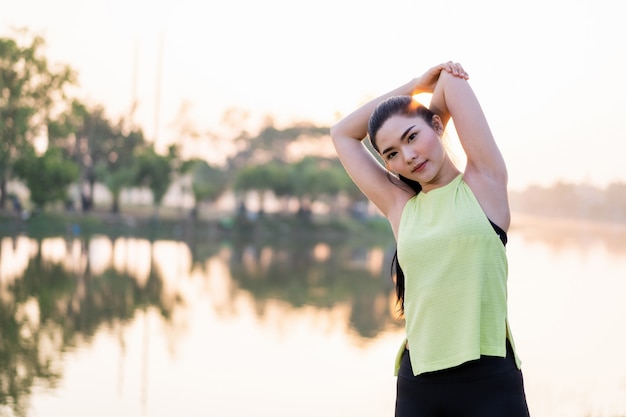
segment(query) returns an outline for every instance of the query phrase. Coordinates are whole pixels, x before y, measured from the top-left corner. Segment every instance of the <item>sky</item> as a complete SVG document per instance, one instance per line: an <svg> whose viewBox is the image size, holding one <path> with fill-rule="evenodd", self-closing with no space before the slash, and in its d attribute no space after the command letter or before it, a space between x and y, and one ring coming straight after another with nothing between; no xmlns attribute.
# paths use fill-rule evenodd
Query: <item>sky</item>
<svg viewBox="0 0 626 417"><path fill-rule="evenodd" d="M558 181L582 183L603 187L614 181L626 182L626 31L619 2L612 0L529 0L522 2L449 0L423 1L320 0L313 2L278 0L169 1L163 0L33 0L1 1L0 36L13 37L12 28L25 28L46 38L46 55L52 63L69 64L79 75L78 97L88 103L103 105L111 119L128 115L134 101L138 104L134 119L160 148L175 139L177 117L185 107L185 119L200 131L218 132L224 128L223 117L228 108L247 112L249 130L270 114L278 126L307 121L329 126L361 104L425 72L431 66L450 60L460 62L470 74L470 83L478 97L509 168L510 188L522 189L530 185L546 186ZM204 141L195 147L208 160L226 151L217 144Z"/></svg>

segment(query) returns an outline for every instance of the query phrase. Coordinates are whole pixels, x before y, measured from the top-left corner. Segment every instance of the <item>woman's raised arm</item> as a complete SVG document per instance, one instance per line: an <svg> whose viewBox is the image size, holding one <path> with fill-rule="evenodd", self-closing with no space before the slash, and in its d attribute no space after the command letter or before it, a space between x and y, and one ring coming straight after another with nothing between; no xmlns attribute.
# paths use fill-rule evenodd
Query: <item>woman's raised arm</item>
<svg viewBox="0 0 626 417"><path fill-rule="evenodd" d="M508 175L504 159L497 145L482 109L474 92L466 80L443 72L440 77L431 100L431 110L439 114L448 114L452 117L459 139L467 158L467 163L464 172L464 179L476 196L488 217L506 231L510 222L510 215L508 203L507 188Z"/></svg>

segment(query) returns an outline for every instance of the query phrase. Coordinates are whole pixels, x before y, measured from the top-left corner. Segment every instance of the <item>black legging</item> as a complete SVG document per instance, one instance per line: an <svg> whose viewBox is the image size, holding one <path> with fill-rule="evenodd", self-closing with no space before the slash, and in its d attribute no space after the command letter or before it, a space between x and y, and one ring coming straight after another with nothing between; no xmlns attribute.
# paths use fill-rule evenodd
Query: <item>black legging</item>
<svg viewBox="0 0 626 417"><path fill-rule="evenodd" d="M512 350L507 340L507 357L482 356L477 360L471 361L450 369L422 374L414 377L411 367L408 349L403 355L397 380L396 417L530 417L525 396L522 373L516 366Z"/></svg>

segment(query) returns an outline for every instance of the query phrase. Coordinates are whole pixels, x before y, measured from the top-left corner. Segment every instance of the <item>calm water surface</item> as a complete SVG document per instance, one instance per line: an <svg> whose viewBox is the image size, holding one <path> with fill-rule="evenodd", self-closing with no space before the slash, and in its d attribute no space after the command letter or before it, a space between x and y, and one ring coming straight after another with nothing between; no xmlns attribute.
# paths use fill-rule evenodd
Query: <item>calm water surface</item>
<svg viewBox="0 0 626 417"><path fill-rule="evenodd" d="M252 242L207 242L192 244L181 241L99 237L89 239L60 237L37 240L23 236L0 239L0 416L245 416L297 417L393 416L395 381L392 362L404 335L400 322L393 317L393 289L387 273L393 247L355 246L354 241L342 244L281 242L271 246ZM622 232L541 232L536 228L511 230L508 247L509 263L510 321L522 359L529 405L532 417L616 417L626 415L626 235Z"/></svg>

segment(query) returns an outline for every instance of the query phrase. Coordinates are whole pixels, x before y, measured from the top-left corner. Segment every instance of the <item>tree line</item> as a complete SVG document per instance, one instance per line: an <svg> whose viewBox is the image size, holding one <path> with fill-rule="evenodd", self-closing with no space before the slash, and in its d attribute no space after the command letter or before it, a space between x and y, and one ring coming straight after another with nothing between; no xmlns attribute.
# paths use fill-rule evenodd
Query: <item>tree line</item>
<svg viewBox="0 0 626 417"><path fill-rule="evenodd" d="M165 154L159 153L145 136L141 128L132 123L132 113L115 121L108 117L103 106L88 104L69 94L77 84L77 72L67 65L53 65L45 56L45 39L21 29L13 38L0 38L0 210L5 209L9 201L18 202L15 194L7 190L7 185L16 180L24 184L30 192L30 201L36 210L44 210L51 204L68 201L68 188L75 184L80 194L80 210L87 212L93 209L95 184L105 185L112 197L111 212L120 212L120 196L123 190L142 187L151 191L156 212L174 179L189 175L192 183L189 192L193 194L196 206L192 212L197 214L198 204L215 201L229 189L243 201L248 193L258 193L262 203L264 194L271 192L288 207L290 201L297 201L300 213L308 213L315 200L347 201L346 207L364 198L352 183L336 158L311 155L294 159L289 150L294 144L328 140L328 127L302 123L278 129L269 118L255 135L243 130L231 138L216 138L209 134L200 137L203 141L230 141L236 150L219 166L198 158L185 159L181 157L181 144L191 136L198 136L183 120L179 121L179 137ZM36 145L43 138L48 142L44 152L39 151Z"/></svg>
<svg viewBox="0 0 626 417"><path fill-rule="evenodd" d="M293 210L295 200L298 213L310 214L312 205L318 201L325 201L332 210L356 209L365 198L349 178L336 157L325 157L313 152L296 158L290 150L299 144L308 144L312 148L328 146L328 127L299 122L279 130L269 117L254 135L242 128L243 112L227 110L224 115L224 123L235 129L229 138L209 132L199 134L187 117L184 105L174 124L177 128L177 140L164 154L159 153L132 119L132 108L127 116L114 120L108 117L103 106L86 104L69 93L77 86L78 73L69 66L50 63L45 55L45 40L22 29L12 38L0 37L0 210L5 209L10 200L17 204L17 196L7 188L11 180L18 180L28 188L30 201L36 210L43 210L51 204L68 201L69 185L76 185L80 195L80 210L87 212L93 209L95 184L103 184L112 195L110 212L120 212L120 198L122 191L135 188L148 188L151 192L156 213L174 180L183 176L190 177L189 191L196 202L191 214L197 214L200 204L214 202L228 191L233 192L242 204L250 193L257 193L263 210L266 195L271 194L282 203L283 210ZM538 215L550 215L618 221L626 221L626 184L618 182L610 184L604 191L593 187L559 182L549 187L531 186L525 190L511 193L511 209ZM219 166L198 158L184 159L180 150L186 141L199 139L215 144L229 142L234 150ZM44 153L37 152L37 144L43 137L47 143Z"/></svg>

